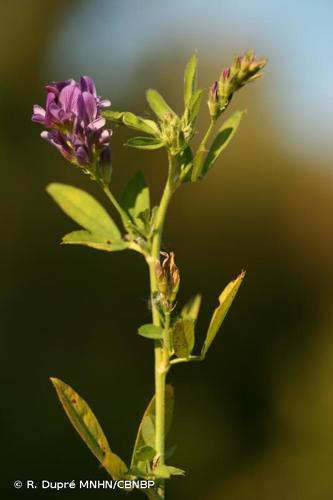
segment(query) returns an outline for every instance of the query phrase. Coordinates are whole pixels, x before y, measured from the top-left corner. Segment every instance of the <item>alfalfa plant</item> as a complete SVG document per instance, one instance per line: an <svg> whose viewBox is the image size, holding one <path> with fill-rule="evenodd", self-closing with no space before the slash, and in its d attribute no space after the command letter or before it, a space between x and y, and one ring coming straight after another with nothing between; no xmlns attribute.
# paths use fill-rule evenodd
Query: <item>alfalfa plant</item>
<svg viewBox="0 0 333 500"><path fill-rule="evenodd" d="M138 334L151 340L155 354L155 393L144 413L137 435L130 465L112 451L102 429L88 404L67 384L56 378L51 378L60 400L71 422L87 445L112 478L114 486L128 490L139 486L149 499L165 499L165 480L174 475L183 475L184 471L166 463L165 437L172 417L174 396L173 388L166 384L167 375L175 364L204 360L244 278L244 271L226 286L219 297L219 303L212 316L203 345L194 355L196 322L202 297L197 295L179 309L176 299L180 283L180 275L173 252L161 252L163 228L170 200L180 186L185 183L202 181L234 136L244 113L238 110L219 126L219 119L229 105L235 92L248 83L261 77L267 59L257 59L252 51L248 51L242 56L236 57L230 67L224 69L219 79L210 86L208 93L209 126L196 150L191 145L204 91L197 86L197 54L193 55L186 67L184 79L184 112L179 116L156 90L149 89L146 94L147 102L155 115L155 119L147 119L126 111L109 111L110 101L98 97L93 79L83 76L78 83L72 79L46 85L47 96L45 109L35 104L32 119L46 128L40 135L57 148L63 157L97 183L120 216L122 229L117 226L108 212L88 193L74 186L52 183L47 187L47 191L64 212L78 224L81 228L63 236L62 243L74 245L83 245L108 252L130 249L141 254L147 263L150 279L150 301L152 313L151 323L138 327ZM138 172L128 183L119 202L111 190L111 166L110 143L112 131L107 126L110 122L127 127L141 134L128 140L127 146L141 150L165 149L168 160L168 173L162 196L157 206L151 206L149 188L142 173Z"/></svg>

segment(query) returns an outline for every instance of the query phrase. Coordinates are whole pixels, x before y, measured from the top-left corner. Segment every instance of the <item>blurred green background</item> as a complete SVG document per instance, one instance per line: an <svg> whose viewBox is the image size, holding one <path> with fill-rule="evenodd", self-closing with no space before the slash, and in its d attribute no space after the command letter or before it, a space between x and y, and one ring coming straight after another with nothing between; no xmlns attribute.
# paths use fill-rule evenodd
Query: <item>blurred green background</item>
<svg viewBox="0 0 333 500"><path fill-rule="evenodd" d="M67 165L58 153L39 137L40 129L30 121L32 104L45 102L44 85L49 81L89 74L94 78L101 95L111 98L114 109L128 109L146 116L149 110L143 95L147 87L158 88L174 108L181 112L183 68L194 49L199 49L200 84L207 88L235 53L251 48L270 59L265 78L236 95L230 110L248 108L248 113L234 141L203 183L181 187L172 203L166 228L164 249L175 250L182 280L179 304L201 291L204 299L198 330L199 346L221 289L243 269L247 271L246 280L205 363L176 366L169 378L176 388L176 412L169 442L178 446L171 463L188 471L185 478L175 478L168 486L168 498L175 500L331 500L333 496L333 317L332 313L333 271L333 184L332 161L333 102L332 95L333 71L331 62L333 3L323 0L311 2L216 0L207 1L97 0L93 1L5 0L1 2L0 40L1 164L1 305L2 365L2 486L7 498L26 497L40 498L55 495L54 490L16 491L11 484L17 479L60 480L107 478L64 416L48 377L57 376L73 386L91 405L104 428L115 452L129 462L138 423L153 390L153 357L150 343L135 335L138 326L149 321L147 273L143 259L133 253L106 254L85 248L59 246L61 235L75 228L44 191L51 180L79 185L105 201L86 177ZM130 151L122 146L129 133L118 128L113 134L113 190L118 196L130 175L140 168L145 171L156 203L166 172L165 154ZM106 490L72 490L58 495L99 499L117 495ZM207 112L204 104L199 129L207 125ZM145 498L137 492L131 498Z"/></svg>

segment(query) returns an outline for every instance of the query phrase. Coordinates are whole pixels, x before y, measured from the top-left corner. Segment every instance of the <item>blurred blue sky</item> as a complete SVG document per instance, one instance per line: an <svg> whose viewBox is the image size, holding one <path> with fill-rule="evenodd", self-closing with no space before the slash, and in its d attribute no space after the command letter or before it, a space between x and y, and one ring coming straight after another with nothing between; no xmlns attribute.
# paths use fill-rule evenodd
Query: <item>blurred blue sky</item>
<svg viewBox="0 0 333 500"><path fill-rule="evenodd" d="M333 2L328 0L267 1L261 0L168 0L96 0L73 4L59 24L59 29L54 34L46 59L46 76L57 79L87 73L93 76L102 88L112 88L114 95L135 87L135 76L147 52L174 51L176 44L181 44L188 55L197 47L201 60L210 55L221 66L229 61L234 53L243 51L249 47L254 48L258 55L267 55L270 61L265 80L260 89L263 101L262 116L270 120L273 112L277 125L275 131L279 133L281 143L294 148L308 157L316 157L319 153L328 158L332 156L333 108L333 69L332 58L333 36ZM111 76L112 83L104 81ZM145 75L146 80L149 86L149 75Z"/></svg>

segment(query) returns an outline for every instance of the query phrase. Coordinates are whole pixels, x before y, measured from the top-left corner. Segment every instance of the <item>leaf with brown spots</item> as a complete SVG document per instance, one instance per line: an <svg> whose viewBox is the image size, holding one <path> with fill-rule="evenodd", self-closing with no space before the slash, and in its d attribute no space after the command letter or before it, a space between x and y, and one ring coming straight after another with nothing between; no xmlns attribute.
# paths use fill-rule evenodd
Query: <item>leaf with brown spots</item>
<svg viewBox="0 0 333 500"><path fill-rule="evenodd" d="M115 480L124 478L128 469L124 462L115 454L111 450L108 442L101 427L94 414L87 403L67 384L56 378L51 377L50 379L55 388L61 403L68 417L72 424L91 451L111 476Z"/></svg>
<svg viewBox="0 0 333 500"><path fill-rule="evenodd" d="M195 340L194 321L190 319L179 319L173 326L171 331L172 343L175 354L178 358L188 358L193 350Z"/></svg>
<svg viewBox="0 0 333 500"><path fill-rule="evenodd" d="M202 357L205 357L221 326L232 303L245 276L244 270L237 278L229 283L225 288L219 297L219 306L215 310L212 317L202 349L201 354Z"/></svg>
<svg viewBox="0 0 333 500"><path fill-rule="evenodd" d="M128 248L128 243L121 239L117 240L111 240L107 237L105 235L95 234L85 230L78 230L67 234L63 237L62 242L63 244L80 245L88 246L89 247L110 252L116 251L120 251Z"/></svg>

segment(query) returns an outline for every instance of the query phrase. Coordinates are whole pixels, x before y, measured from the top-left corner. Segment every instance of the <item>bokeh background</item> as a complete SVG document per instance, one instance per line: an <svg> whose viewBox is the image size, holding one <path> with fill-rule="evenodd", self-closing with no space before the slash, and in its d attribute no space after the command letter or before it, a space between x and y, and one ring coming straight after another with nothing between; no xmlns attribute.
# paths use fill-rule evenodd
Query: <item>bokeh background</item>
<svg viewBox="0 0 333 500"><path fill-rule="evenodd" d="M200 290L204 298L198 331L199 346L221 289L244 268L247 277L206 363L176 366L169 379L176 387L176 412L169 443L178 445L172 463L187 470L186 478L175 478L168 487L170 500L331 500L333 496L333 316L332 312L333 272L333 183L332 160L333 104L333 67L331 62L333 5L331 1L195 0L98 0L92 1L2 0L0 25L1 175L1 311L2 489L7 491L6 498L64 496L100 499L117 494L102 490L64 492L13 490L14 479L59 480L107 478L64 416L48 378L55 375L73 386L90 404L104 427L114 450L128 462L140 417L153 392L151 344L135 335L138 326L148 321L148 283L144 260L132 253L107 254L84 248L59 246L60 237L74 227L47 195L44 187L51 181L72 183L87 189L105 202L89 179L67 165L57 152L39 138L40 129L30 121L32 103L44 103L44 85L50 81L87 74L94 77L101 95L111 98L114 109L127 109L148 116L144 93L147 86L159 89L175 109L181 112L183 68L194 49L199 49L200 84L206 89L235 54L250 47L270 59L265 78L237 94L230 109L249 109L236 138L203 183L183 186L171 204L165 237L165 250L175 250L183 281L179 304ZM158 200L166 169L164 153L133 152L122 146L129 133L118 128L113 135L113 190L118 196L130 175L142 168L150 183L154 200ZM207 112L204 104L199 128L207 125ZM130 498L145 498L138 492Z"/></svg>

